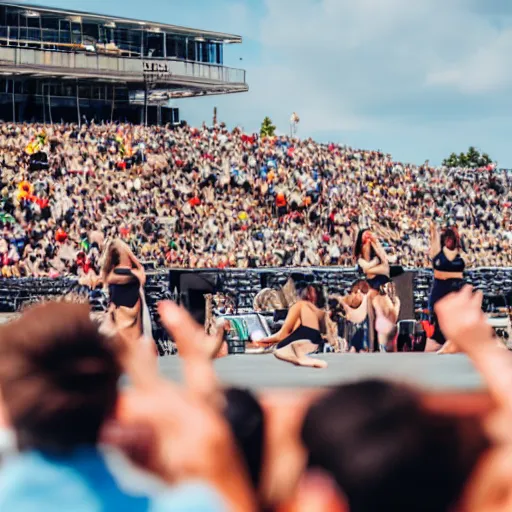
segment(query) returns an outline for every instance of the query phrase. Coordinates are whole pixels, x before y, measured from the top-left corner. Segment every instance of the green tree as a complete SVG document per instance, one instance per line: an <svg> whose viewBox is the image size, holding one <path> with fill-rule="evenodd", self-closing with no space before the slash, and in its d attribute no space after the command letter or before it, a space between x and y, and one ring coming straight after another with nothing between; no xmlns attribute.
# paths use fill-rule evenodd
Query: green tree
<svg viewBox="0 0 512 512"><path fill-rule="evenodd" d="M458 158L459 158L459 166L462 167L467 167L468 165L468 160L466 154L462 153L461 152Z"/></svg>
<svg viewBox="0 0 512 512"><path fill-rule="evenodd" d="M443 165L447 167L457 167L458 163L458 155L457 157L456 153L452 153L448 158L443 161Z"/></svg>
<svg viewBox="0 0 512 512"><path fill-rule="evenodd" d="M275 134L276 126L274 125L273 124L271 119L267 116L268 117L265 117L262 123L260 133L261 137L273 137Z"/></svg>
<svg viewBox="0 0 512 512"><path fill-rule="evenodd" d="M477 151L475 147L471 146L471 148L470 146L466 155L467 163L469 167L479 167L480 165L481 154Z"/></svg>
<svg viewBox="0 0 512 512"><path fill-rule="evenodd" d="M475 168L484 167L492 163L492 160L486 152L482 154L473 146L469 146L467 153L461 153L458 155L453 153L447 158L443 161L443 165L450 168L457 167L466 167Z"/></svg>
<svg viewBox="0 0 512 512"><path fill-rule="evenodd" d="M483 153L480 157L480 166L484 167L485 166L492 164L493 162L492 160L487 153Z"/></svg>

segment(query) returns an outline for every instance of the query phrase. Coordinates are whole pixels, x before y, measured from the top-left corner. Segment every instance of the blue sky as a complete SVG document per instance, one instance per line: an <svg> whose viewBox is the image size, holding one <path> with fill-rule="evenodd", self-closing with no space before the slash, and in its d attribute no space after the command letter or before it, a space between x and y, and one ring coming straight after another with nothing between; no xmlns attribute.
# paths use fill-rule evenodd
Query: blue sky
<svg viewBox="0 0 512 512"><path fill-rule="evenodd" d="M264 116L269 115L281 132L288 132L291 112L297 112L301 119L299 136L389 152L398 160L420 163L428 159L436 165L452 151L460 152L473 145L488 153L504 167L512 167L511 135L512 128L512 2L505 0L90 0L40 0L29 3L73 8L239 34L244 37L243 45L231 45L226 51L226 64L247 69L250 92L242 95L184 100L177 103L183 118L195 125L211 120L214 105L218 107L219 117L231 127L238 125L249 131L257 130Z"/></svg>

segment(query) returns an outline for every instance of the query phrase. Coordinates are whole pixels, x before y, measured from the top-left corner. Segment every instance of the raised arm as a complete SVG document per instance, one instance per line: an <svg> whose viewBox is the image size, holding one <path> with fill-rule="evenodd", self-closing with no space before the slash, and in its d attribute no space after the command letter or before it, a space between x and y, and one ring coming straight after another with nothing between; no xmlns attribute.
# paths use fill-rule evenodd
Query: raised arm
<svg viewBox="0 0 512 512"><path fill-rule="evenodd" d="M482 310L482 302L483 296L481 292L473 293L471 286L465 286L462 291L456 294L451 294L437 303L435 308L441 327L447 338L454 343L469 356L485 380L491 393L499 404L512 413L512 355L499 345L492 328L487 322L485 315Z"/></svg>
<svg viewBox="0 0 512 512"><path fill-rule="evenodd" d="M432 260L440 253L441 249L441 241L439 232L435 222L432 221L430 225L430 249L429 256Z"/></svg>
<svg viewBox="0 0 512 512"><path fill-rule="evenodd" d="M382 264L388 264L388 258L386 253L382 246L378 240L374 240L372 243L372 246L376 254L380 260L381 265Z"/></svg>
<svg viewBox="0 0 512 512"><path fill-rule="evenodd" d="M358 262L359 267L363 270L363 272L367 273L373 269L381 265L380 259L377 257L375 258L369 262L362 258L359 259Z"/></svg>

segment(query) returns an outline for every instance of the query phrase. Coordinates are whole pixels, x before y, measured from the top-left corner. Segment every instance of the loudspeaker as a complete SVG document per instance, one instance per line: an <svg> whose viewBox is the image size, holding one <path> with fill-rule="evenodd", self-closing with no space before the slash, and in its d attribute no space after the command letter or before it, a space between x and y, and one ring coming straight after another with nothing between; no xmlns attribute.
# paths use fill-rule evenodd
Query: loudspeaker
<svg viewBox="0 0 512 512"><path fill-rule="evenodd" d="M205 325L206 315L206 304L205 295L216 293L216 286L217 276L214 274L203 273L195 274L185 273L180 276L179 285L180 302L191 314L196 321L202 325Z"/></svg>
<svg viewBox="0 0 512 512"><path fill-rule="evenodd" d="M401 303L401 307L399 321L406 320L410 320L415 318L414 295L414 274L411 272L406 272L393 278L393 282L396 286L397 294Z"/></svg>
<svg viewBox="0 0 512 512"><path fill-rule="evenodd" d="M173 269L169 271L169 288L172 293L175 289L179 295L181 293L182 283L182 277L187 276L196 276L200 277L204 280L208 281L209 284L215 287L215 292L221 291L223 280L220 272L216 271L202 271L183 269ZM193 284L196 281L192 280Z"/></svg>

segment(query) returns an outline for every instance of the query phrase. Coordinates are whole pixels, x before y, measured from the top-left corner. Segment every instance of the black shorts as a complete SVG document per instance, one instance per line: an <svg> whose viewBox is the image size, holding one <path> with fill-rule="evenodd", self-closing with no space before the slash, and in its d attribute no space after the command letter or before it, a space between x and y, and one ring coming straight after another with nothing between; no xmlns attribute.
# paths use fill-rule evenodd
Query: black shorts
<svg viewBox="0 0 512 512"><path fill-rule="evenodd" d="M371 288L378 291L381 287L390 282L390 278L386 276L382 275L378 275L371 279L367 279L367 282L370 287Z"/></svg>
<svg viewBox="0 0 512 512"><path fill-rule="evenodd" d="M435 311L435 304L448 295L460 291L465 284L465 279L456 279L440 280L434 279L429 301L429 309L431 317L431 321L435 329L432 338L435 341L439 344L444 345L447 341L441 330Z"/></svg>
<svg viewBox="0 0 512 512"><path fill-rule="evenodd" d="M277 349L281 349L297 341L301 341L306 340L316 345L323 346L323 340L320 331L315 329L303 326L301 326L293 332L284 340L277 345Z"/></svg>

